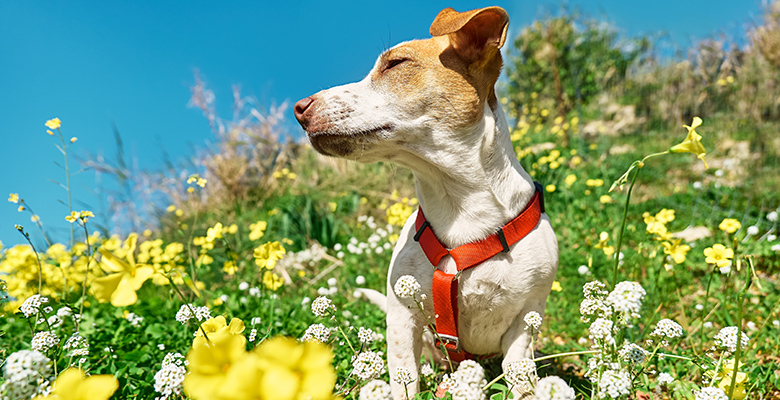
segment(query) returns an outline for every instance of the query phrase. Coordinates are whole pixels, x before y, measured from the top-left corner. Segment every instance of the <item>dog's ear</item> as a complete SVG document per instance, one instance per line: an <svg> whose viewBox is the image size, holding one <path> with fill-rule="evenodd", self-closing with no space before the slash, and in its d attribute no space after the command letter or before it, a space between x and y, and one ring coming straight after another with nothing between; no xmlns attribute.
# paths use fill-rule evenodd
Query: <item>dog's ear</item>
<svg viewBox="0 0 780 400"><path fill-rule="evenodd" d="M478 61L497 52L504 44L509 20L507 12L501 7L494 6L460 13L451 8L444 9L437 16L429 29L432 36L448 35L453 48L460 57L470 62Z"/></svg>

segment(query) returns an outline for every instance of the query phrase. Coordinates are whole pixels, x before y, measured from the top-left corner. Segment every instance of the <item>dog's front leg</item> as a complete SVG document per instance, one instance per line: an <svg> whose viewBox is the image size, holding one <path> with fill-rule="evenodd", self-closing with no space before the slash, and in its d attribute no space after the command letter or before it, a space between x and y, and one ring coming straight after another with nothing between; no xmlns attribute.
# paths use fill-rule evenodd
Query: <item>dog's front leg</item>
<svg viewBox="0 0 780 400"><path fill-rule="evenodd" d="M406 399L407 392L410 399L419 391L419 361L421 356L423 320L419 310L415 305L412 299L399 299L390 288L388 292L387 303L388 307L387 318L387 338L388 352L387 356L388 370L390 377L390 383L394 399L399 400ZM402 367L406 368L410 373L413 380L406 388L394 380L397 369Z"/></svg>
<svg viewBox="0 0 780 400"><path fill-rule="evenodd" d="M530 297L543 296L541 299L531 300L527 301L521 312L515 318L512 324L502 338L502 349L504 354L504 358L502 364L503 371L506 372L507 368L510 363L524 359L529 359L533 357L533 349L531 345L533 339L539 332L534 330L525 322L524 317L530 312L534 311L543 317L546 303L546 292L532 292ZM522 399L532 394L521 387L515 386L512 391L515 399Z"/></svg>

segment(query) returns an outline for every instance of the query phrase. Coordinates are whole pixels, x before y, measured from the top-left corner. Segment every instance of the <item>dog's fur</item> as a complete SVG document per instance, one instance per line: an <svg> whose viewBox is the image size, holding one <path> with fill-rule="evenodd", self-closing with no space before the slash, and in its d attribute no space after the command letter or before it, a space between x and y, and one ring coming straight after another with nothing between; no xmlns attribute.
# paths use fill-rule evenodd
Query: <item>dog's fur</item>
<svg viewBox="0 0 780 400"><path fill-rule="evenodd" d="M381 54L369 74L361 81L322 91L296 103L295 113L315 149L323 154L365 162L388 160L413 170L418 199L434 232L444 246L451 248L486 237L515 217L525 208L535 190L533 182L516 158L504 114L493 90L502 66L500 50L505 40L509 16L497 6L462 13L446 8L436 18L430 28L433 38L402 43ZM558 255L556 238L547 215L543 215L535 229L506 253L501 253L476 267L463 271L459 279L459 334L462 347L473 354L503 353L505 366L510 362L529 357L531 334L522 318L534 310L543 316L547 297L557 270ZM417 392L422 330L427 322L410 300L398 298L391 288L402 275L412 275L421 283L425 309L430 320L434 318L431 292L433 268L420 247L414 240L416 212L405 224L393 254L388 276L387 317L388 365L391 377L399 366L407 368L416 380L409 387L409 396ZM447 255L437 267L447 273L455 273L456 265ZM404 398L404 387L391 380L394 398Z"/></svg>

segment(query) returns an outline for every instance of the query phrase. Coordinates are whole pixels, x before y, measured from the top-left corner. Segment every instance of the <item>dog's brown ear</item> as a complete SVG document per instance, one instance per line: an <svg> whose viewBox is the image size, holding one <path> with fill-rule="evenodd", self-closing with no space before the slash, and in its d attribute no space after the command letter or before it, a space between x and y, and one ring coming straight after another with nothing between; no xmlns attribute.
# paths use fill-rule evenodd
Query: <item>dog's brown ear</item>
<svg viewBox="0 0 780 400"><path fill-rule="evenodd" d="M501 7L494 6L460 13L451 8L444 9L437 16L429 29L432 36L448 35L452 46L459 56L469 61L476 61L482 58L488 52L485 50L498 50L504 45L509 20L507 12Z"/></svg>

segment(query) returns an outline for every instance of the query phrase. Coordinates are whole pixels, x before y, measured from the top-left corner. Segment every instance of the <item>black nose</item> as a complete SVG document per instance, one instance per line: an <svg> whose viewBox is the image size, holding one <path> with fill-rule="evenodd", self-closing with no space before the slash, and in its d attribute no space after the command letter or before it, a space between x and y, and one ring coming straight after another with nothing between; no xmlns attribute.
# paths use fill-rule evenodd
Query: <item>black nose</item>
<svg viewBox="0 0 780 400"><path fill-rule="evenodd" d="M301 126L302 126L305 130L309 123L308 116L306 112L315 101L313 97L307 97L300 100L294 105L294 113L296 118Z"/></svg>

